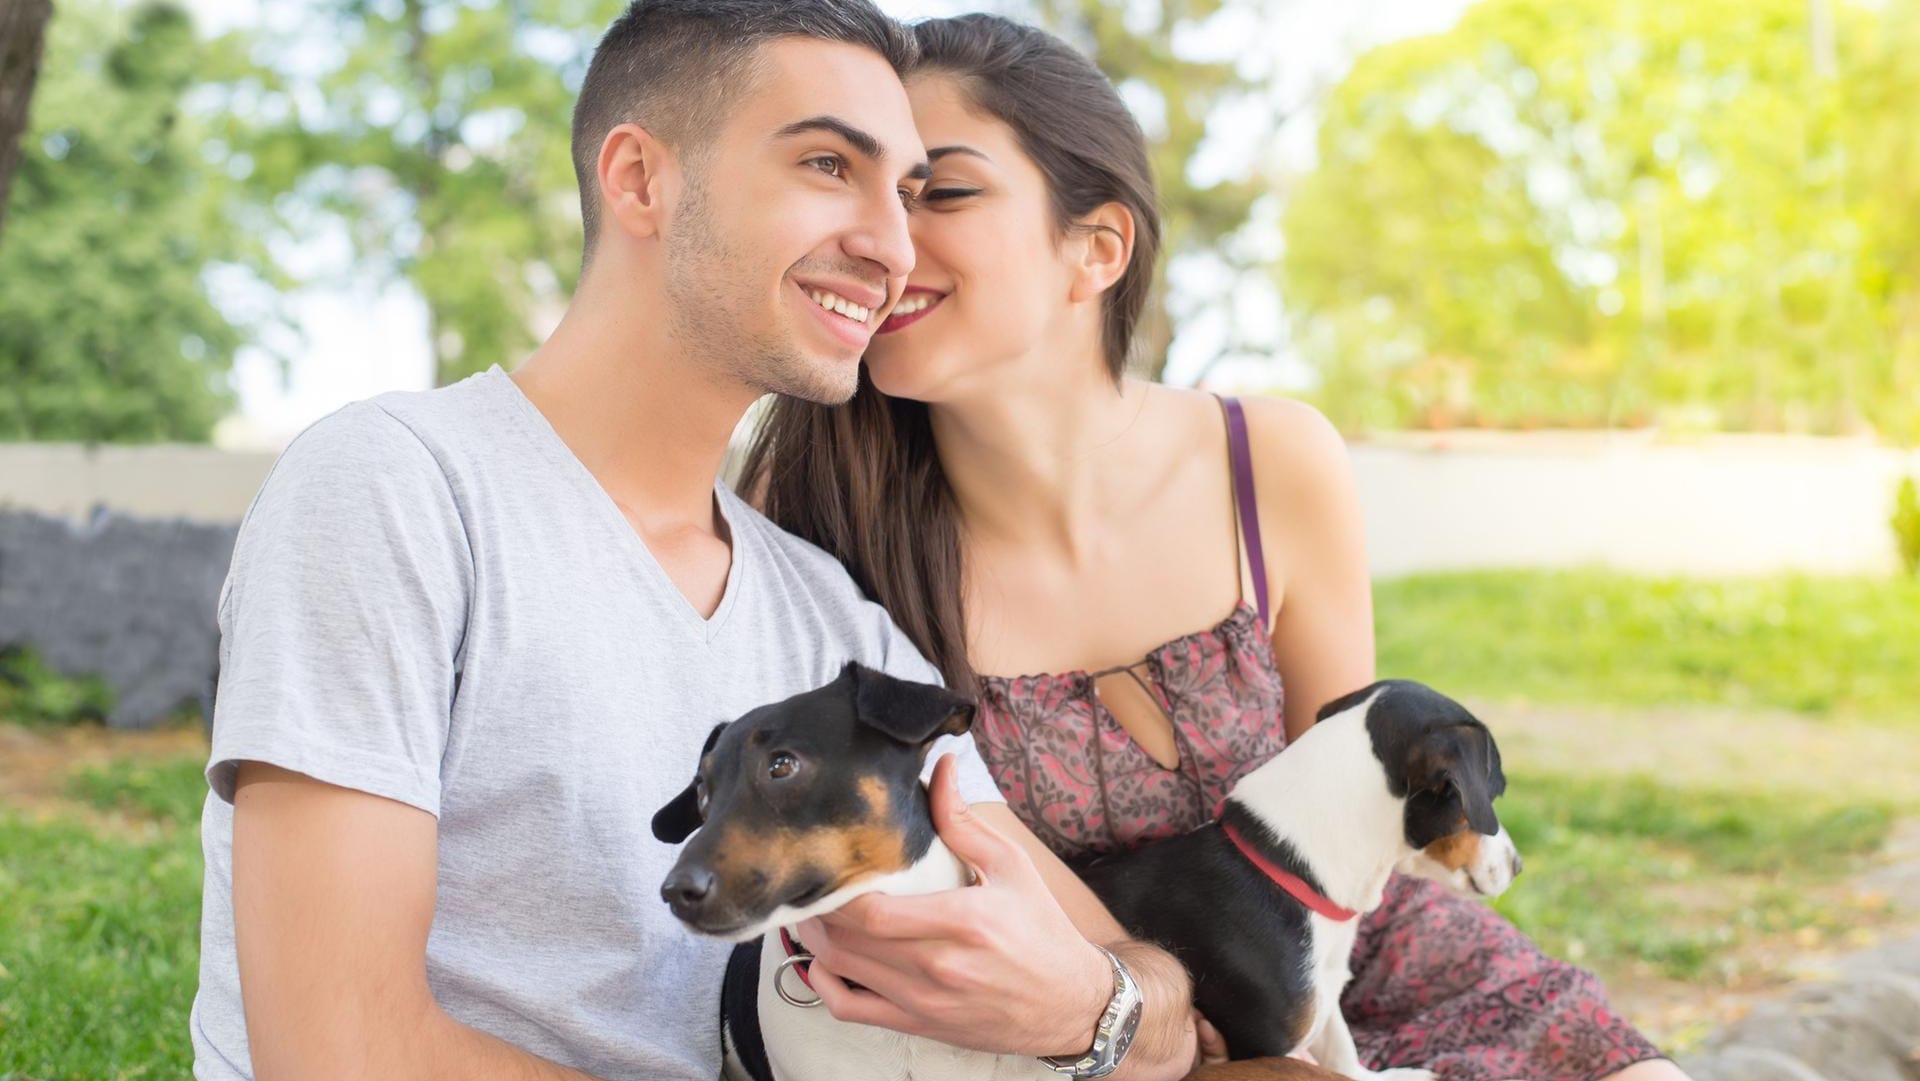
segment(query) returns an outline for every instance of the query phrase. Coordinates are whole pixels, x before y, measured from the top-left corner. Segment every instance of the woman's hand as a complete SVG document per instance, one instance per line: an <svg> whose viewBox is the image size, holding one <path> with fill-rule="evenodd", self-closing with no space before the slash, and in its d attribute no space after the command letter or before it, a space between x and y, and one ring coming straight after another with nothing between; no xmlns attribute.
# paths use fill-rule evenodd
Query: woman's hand
<svg viewBox="0 0 1920 1081"><path fill-rule="evenodd" d="M809 971L812 985L834 1017L991 1052L1040 1056L1081 1054L1092 1046L1097 1022L1112 994L1112 969L1105 956L1078 932L1023 849L973 814L958 792L953 760L938 762L930 785L933 822L941 839L978 877L976 886L923 896L865 895L824 917L801 922L796 931L816 958Z"/></svg>
<svg viewBox="0 0 1920 1081"><path fill-rule="evenodd" d="M1229 1052L1224 1036L1195 1008L1193 1015L1197 1037L1196 1066L1218 1064L1229 1061Z"/></svg>

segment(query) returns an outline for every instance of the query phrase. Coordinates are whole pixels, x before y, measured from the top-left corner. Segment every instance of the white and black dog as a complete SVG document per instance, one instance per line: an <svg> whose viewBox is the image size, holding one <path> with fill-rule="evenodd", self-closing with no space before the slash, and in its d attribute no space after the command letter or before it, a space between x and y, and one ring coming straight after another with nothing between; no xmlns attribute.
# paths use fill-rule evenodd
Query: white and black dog
<svg viewBox="0 0 1920 1081"><path fill-rule="evenodd" d="M1427 1081L1435 1075L1423 1069L1368 1070L1360 1063L1340 1007L1359 916L1379 907L1388 878L1396 869L1438 881L1462 893L1491 897L1507 889L1522 862L1491 804L1506 788L1498 748L1486 727L1456 702L1418 683L1384 680L1326 705L1311 728L1279 755L1237 781L1215 824L1078 868L1082 876L1128 931L1172 950L1194 975L1196 1007L1221 1031L1235 1059L1285 1055L1305 1048L1323 1066L1351 1078Z"/></svg>
<svg viewBox="0 0 1920 1081"><path fill-rule="evenodd" d="M1388 876L1397 866L1488 897L1506 888L1520 859L1491 810L1505 783L1496 747L1485 727L1450 700L1416 683L1380 683L1330 704L1302 739L1235 785L1218 823L1079 869L1129 931L1173 950L1195 975L1196 1004L1224 1034L1236 1060L1281 1055L1306 1047L1336 1073L1408 1081L1432 1076L1423 1070L1364 1071L1338 1009L1358 914L1377 906ZM833 1018L814 1004L804 983L806 958L786 933L792 925L867 892L924 893L965 886L970 873L936 837L920 775L923 757L938 735L966 731L974 709L963 697L849 664L834 682L719 725L706 742L694 782L654 817L655 836L673 844L693 837L663 885L662 896L692 930L741 942L729 963L721 1013L729 1076L781 1081L1026 1081L1057 1076L1030 1057L984 1054Z"/></svg>

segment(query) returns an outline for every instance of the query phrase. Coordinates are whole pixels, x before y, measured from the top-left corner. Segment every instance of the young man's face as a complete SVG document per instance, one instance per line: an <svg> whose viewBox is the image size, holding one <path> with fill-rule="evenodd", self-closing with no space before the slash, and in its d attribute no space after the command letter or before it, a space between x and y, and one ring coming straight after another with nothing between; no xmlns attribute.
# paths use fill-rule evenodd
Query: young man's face
<svg viewBox="0 0 1920 1081"><path fill-rule="evenodd" d="M855 389L859 360L914 264L902 193L918 190L926 161L903 86L886 59L862 47L794 37L764 44L756 56L757 79L738 101L701 160L689 164L687 187L665 230L667 286L674 335L690 353L754 388L830 404L846 400Z"/></svg>

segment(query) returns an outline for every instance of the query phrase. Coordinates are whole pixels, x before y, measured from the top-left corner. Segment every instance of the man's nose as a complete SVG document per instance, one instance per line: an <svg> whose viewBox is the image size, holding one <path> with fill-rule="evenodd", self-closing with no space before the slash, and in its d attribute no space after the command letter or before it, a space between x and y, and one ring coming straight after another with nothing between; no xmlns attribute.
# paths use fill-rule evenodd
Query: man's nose
<svg viewBox="0 0 1920 1081"><path fill-rule="evenodd" d="M677 916L686 917L697 915L714 893L717 882L716 876L710 869L700 866L675 867L661 887L661 895Z"/></svg>
<svg viewBox="0 0 1920 1081"><path fill-rule="evenodd" d="M905 278L911 271L916 260L909 230L907 210L897 195L884 200L875 199L867 208L855 231L847 238L845 249L849 255L877 264L887 279Z"/></svg>

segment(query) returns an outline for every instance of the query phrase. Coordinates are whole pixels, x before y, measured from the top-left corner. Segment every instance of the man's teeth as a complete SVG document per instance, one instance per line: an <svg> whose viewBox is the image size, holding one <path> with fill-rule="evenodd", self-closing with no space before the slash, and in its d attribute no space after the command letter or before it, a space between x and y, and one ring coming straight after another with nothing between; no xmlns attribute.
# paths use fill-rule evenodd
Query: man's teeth
<svg viewBox="0 0 1920 1081"><path fill-rule="evenodd" d="M904 299L897 304L892 311L891 316L897 316L917 313L931 306L941 298L935 294L921 293Z"/></svg>
<svg viewBox="0 0 1920 1081"><path fill-rule="evenodd" d="M841 296L823 290L811 289L806 292L814 302L825 309L836 313L863 324L867 322L871 315L871 310L854 303Z"/></svg>

